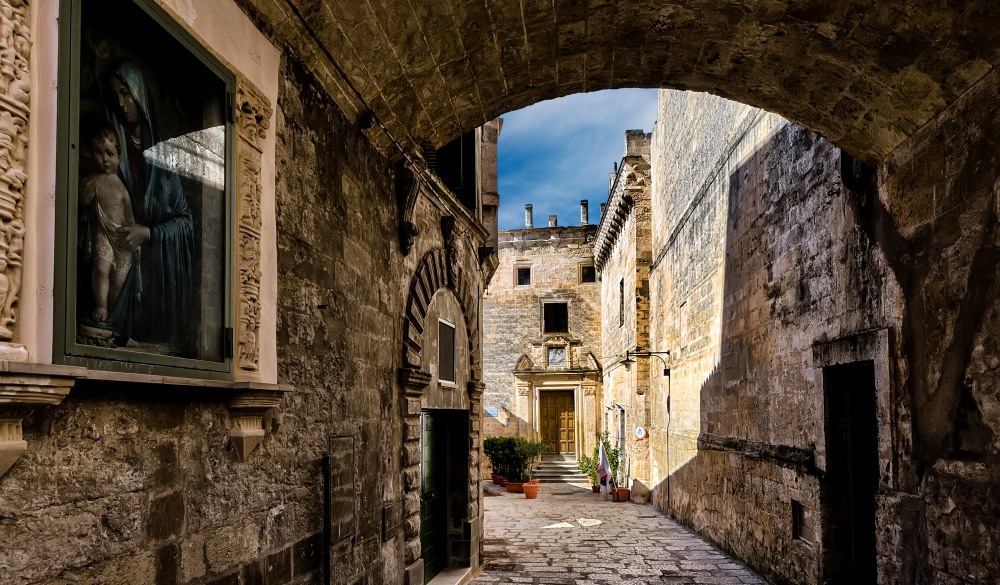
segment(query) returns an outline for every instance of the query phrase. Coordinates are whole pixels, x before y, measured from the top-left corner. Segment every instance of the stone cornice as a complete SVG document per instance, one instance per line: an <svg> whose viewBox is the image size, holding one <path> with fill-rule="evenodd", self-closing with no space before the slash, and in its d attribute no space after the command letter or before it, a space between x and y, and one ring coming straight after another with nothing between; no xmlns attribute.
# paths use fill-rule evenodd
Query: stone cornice
<svg viewBox="0 0 1000 585"><path fill-rule="evenodd" d="M635 205L634 194L649 196L649 185L650 167L648 163L643 157L636 155L630 155L622 158L610 190L609 198L599 225L594 245L595 268L600 273L609 258L613 247ZM628 173L638 172L647 180L644 185L633 185L627 181Z"/></svg>

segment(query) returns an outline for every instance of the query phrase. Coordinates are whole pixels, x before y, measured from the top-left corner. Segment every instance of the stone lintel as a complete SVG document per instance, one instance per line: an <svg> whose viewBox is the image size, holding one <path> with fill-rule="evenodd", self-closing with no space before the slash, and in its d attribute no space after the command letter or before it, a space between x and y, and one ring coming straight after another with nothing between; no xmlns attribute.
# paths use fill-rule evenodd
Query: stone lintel
<svg viewBox="0 0 1000 585"><path fill-rule="evenodd" d="M27 442L23 440L22 429L22 421L36 409L59 405L69 393L77 377L85 372L84 368L17 362L1 361L0 366L0 476L4 475L28 448Z"/></svg>

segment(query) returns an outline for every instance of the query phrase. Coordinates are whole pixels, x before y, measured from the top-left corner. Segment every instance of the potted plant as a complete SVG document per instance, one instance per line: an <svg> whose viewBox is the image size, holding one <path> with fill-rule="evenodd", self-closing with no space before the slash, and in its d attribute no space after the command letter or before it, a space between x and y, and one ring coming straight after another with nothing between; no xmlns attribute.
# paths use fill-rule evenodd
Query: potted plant
<svg viewBox="0 0 1000 585"><path fill-rule="evenodd" d="M490 463L492 471L492 482L501 486L505 486L505 470L508 465L510 446L510 437L488 437L483 440L483 451L484 455Z"/></svg>
<svg viewBox="0 0 1000 585"><path fill-rule="evenodd" d="M629 501L630 495L630 489L627 485L628 473L627 453L623 453L620 448L610 448L606 442L605 447L608 453L609 463L611 468L612 482L613 501L622 502Z"/></svg>
<svg viewBox="0 0 1000 585"><path fill-rule="evenodd" d="M599 453L598 447L595 446L593 457L585 455L581 455L578 462L578 467L582 473L588 476L588 480L594 493L599 492L599 486L597 482L597 473Z"/></svg>
<svg viewBox="0 0 1000 585"><path fill-rule="evenodd" d="M523 490L522 486L531 481L530 471L536 462L544 452L544 443L532 441L520 437L511 439L510 458L506 473L507 479L508 491L520 494Z"/></svg>
<svg viewBox="0 0 1000 585"><path fill-rule="evenodd" d="M540 480L530 472L539 462L545 451L545 446L544 442L523 439L518 442L517 451L525 458L525 472L529 481L523 485L523 490L527 499L536 499L539 491L539 486Z"/></svg>

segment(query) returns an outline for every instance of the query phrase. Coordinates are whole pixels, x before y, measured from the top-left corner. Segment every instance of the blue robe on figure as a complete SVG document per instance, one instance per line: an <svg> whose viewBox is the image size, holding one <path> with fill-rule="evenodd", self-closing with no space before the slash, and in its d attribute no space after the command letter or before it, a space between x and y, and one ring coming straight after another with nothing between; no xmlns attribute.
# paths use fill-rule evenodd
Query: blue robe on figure
<svg viewBox="0 0 1000 585"><path fill-rule="evenodd" d="M130 194L136 224L149 227L150 239L141 246L141 256L109 317L109 322L116 317L134 322L132 334L135 340L170 345L173 353L183 353L190 330L189 323L192 309L193 255L194 245L192 217L178 176L174 171L152 163L146 154L160 139L153 105L144 77L136 65L127 61L120 64L113 73L130 91L139 109L141 132L141 143L132 142L126 129L116 113L110 116L121 146L119 172ZM138 317L126 315L140 309L138 304L124 297L128 289L136 302L141 289L141 311Z"/></svg>

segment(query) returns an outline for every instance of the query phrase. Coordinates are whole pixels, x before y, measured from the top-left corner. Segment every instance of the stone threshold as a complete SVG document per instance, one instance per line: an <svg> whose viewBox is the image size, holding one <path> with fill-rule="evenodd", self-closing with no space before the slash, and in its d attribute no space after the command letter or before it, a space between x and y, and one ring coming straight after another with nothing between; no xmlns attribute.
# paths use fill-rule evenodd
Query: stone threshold
<svg viewBox="0 0 1000 585"><path fill-rule="evenodd" d="M444 569L425 585L464 585L470 582L480 572L479 568L475 569L467 567L449 567Z"/></svg>

